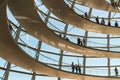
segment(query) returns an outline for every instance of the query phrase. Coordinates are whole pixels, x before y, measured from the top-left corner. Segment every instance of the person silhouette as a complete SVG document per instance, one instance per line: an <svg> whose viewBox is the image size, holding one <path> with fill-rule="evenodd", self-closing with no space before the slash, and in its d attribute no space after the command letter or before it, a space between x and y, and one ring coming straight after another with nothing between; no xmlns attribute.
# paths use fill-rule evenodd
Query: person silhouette
<svg viewBox="0 0 120 80"><path fill-rule="evenodd" d="M102 18L101 23L103 25L105 25L105 21L104 18Z"/></svg>
<svg viewBox="0 0 120 80"><path fill-rule="evenodd" d="M77 44L80 45L80 38L77 38Z"/></svg>
<svg viewBox="0 0 120 80"><path fill-rule="evenodd" d="M118 27L118 23L119 22L115 21L115 26Z"/></svg>
<svg viewBox="0 0 120 80"><path fill-rule="evenodd" d="M71 65L72 71L74 74L75 66L73 61Z"/></svg>
<svg viewBox="0 0 120 80"><path fill-rule="evenodd" d="M97 15L96 19L95 19L98 24L99 24L99 17Z"/></svg>
<svg viewBox="0 0 120 80"><path fill-rule="evenodd" d="M78 65L76 63L75 66L76 73L78 73Z"/></svg>
<svg viewBox="0 0 120 80"><path fill-rule="evenodd" d="M81 65L78 64L78 71L80 75L81 73Z"/></svg>
<svg viewBox="0 0 120 80"><path fill-rule="evenodd" d="M109 20L108 22L108 26L111 26L111 22Z"/></svg>
<svg viewBox="0 0 120 80"><path fill-rule="evenodd" d="M116 66L114 70L115 71L115 75L118 76L118 70Z"/></svg>
<svg viewBox="0 0 120 80"><path fill-rule="evenodd" d="M82 43L84 47L86 44L86 38L84 36L82 42L84 43Z"/></svg>
<svg viewBox="0 0 120 80"><path fill-rule="evenodd" d="M85 16L86 20L88 16L87 13L88 12L85 12Z"/></svg>

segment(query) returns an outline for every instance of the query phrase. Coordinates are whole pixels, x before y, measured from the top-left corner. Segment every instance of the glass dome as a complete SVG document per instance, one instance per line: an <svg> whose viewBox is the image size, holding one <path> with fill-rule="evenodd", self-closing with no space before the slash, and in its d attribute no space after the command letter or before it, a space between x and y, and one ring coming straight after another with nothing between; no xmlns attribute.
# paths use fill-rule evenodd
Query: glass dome
<svg viewBox="0 0 120 80"><path fill-rule="evenodd" d="M70 52L65 51L47 44L36 38L28 33L26 29L16 20L9 8L10 7L7 7L7 11L8 23L11 27L11 34L14 39L18 44L20 48L24 50L27 54L36 60L37 60L50 66L56 69L58 69L72 73L79 74L77 73L72 71L71 67L71 63L74 62L74 64L80 64L81 68L81 74L84 75L88 75L97 76L102 77L100 76L114 77L120 77L119 74L116 76L114 70L116 66L119 71L120 67L120 59L118 58L101 58L94 56L82 55ZM92 49L108 51L116 52L120 52L120 45L119 41L120 37L119 35L112 35L102 34L86 31L77 27L67 23L62 20L56 16L50 11L45 6L42 2L41 0L35 0L35 5L39 16L42 20L47 26L49 28L53 30L55 34L56 34L62 38L67 40L72 43L77 44L77 40L78 36L82 41L85 37L85 42L86 42L83 47L89 47ZM46 80L75 80L73 79L69 79L57 77L53 77L43 74L41 74L27 70L9 62L5 60L1 57L0 60L1 61L0 66L0 80L23 80L24 77L24 80L41 80L39 79ZM120 13L113 12L109 12L92 8L84 6L78 3L75 3L73 9L76 13L80 15L84 15L85 12L89 13L89 20L93 22L95 22L95 20L96 16L100 16L99 17L100 22L103 17L105 20L105 26L110 19L112 27L114 27L114 24L116 20L120 26L120 18L119 20ZM69 7L72 6L73 2L68 0L64 0L64 1Z"/></svg>

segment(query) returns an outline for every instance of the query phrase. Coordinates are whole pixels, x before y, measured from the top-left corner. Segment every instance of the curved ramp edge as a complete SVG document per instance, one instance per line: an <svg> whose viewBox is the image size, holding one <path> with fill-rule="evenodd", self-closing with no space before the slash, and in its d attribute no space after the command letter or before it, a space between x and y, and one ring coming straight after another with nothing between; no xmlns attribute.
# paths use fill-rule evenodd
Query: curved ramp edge
<svg viewBox="0 0 120 80"><path fill-rule="evenodd" d="M0 9L0 20L2 23L0 25L0 42L2 43L0 47L0 56L5 59L12 63L16 64L17 65L26 69L34 71L39 73L46 74L46 75L59 77L66 78L76 79L83 80L83 79L86 80L95 80L93 79L102 80L100 79L105 80L119 80L119 78L115 78L101 77L92 76L80 75L67 72L59 70L49 67L46 65L35 60L26 54L20 49L12 38L8 28L9 28L7 24L7 19L5 13L6 15L5 9L7 8L3 7L4 8ZM5 34L4 35L4 36L1 35Z"/></svg>
<svg viewBox="0 0 120 80"><path fill-rule="evenodd" d="M16 0L18 1L14 1L11 3L9 3L9 6L11 10L16 18L20 23L21 24L22 24L29 34L30 34L42 41L50 45L65 51L72 52L74 53L86 55L100 57L107 57L118 58L120 57L120 53L118 52L108 52L100 50L93 49L80 46L70 42L62 38L61 38L54 33L51 29L47 28L47 27L44 23L40 18L38 15L37 11L35 9L34 2L31 0L27 1L29 0L23 0L25 1L19 0L20 1ZM27 3L27 7L26 5Z"/></svg>
<svg viewBox="0 0 120 80"><path fill-rule="evenodd" d="M88 20L83 18L79 15L76 13L70 8L65 4L63 0L42 0L43 4L52 12L59 18L63 20L64 22L68 23L77 27L88 31L97 33L108 34L119 35L120 33L120 28L118 28L102 25L98 24L94 22L92 22Z"/></svg>
<svg viewBox="0 0 120 80"><path fill-rule="evenodd" d="M101 10L107 11L118 12L118 10L114 9L111 4L110 5L107 1L106 3L106 0L99 0L101 1L95 0L75 0L82 5L87 6L91 8L95 8ZM72 1L74 0L70 0Z"/></svg>

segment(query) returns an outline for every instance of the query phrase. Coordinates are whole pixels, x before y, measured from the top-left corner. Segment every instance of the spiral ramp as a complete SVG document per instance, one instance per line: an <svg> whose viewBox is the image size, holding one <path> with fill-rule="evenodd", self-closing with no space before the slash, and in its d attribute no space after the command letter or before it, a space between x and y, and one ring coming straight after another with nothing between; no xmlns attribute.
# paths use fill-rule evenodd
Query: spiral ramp
<svg viewBox="0 0 120 80"><path fill-rule="evenodd" d="M53 68L50 67L42 63L37 61L29 56L23 51L19 48L17 44L12 37L10 33L9 28L7 23L6 10L6 5L5 5L1 7L0 12L0 22L3 22L0 25L0 45L1 43L0 50L0 56L6 60L7 60L12 63L24 68L28 70L35 71L35 72L45 74L51 76L67 78L75 79L80 80L95 80L93 79L102 80L100 79L105 80L119 80L119 78L109 77L101 77L95 76L83 75L79 75L64 71ZM23 25L27 25L26 23L30 23L29 22L31 18L29 14L28 16L30 17L25 16L25 14L26 14L28 13L23 13L24 15L20 16L14 14L18 21ZM31 1L29 0L30 1L24 0L18 0L20 1L14 1L15 2L11 3L10 4L11 8L13 6L11 5L15 3L16 4L18 3L24 5L29 3L33 3L28 7L32 10L34 9L33 2L32 0ZM32 25L34 23L38 24L41 22L35 18L33 18L31 22L28 26ZM15 13L20 15L22 14L18 12L21 12L20 8L19 10L20 11ZM19 5L13 5L17 7L14 8L18 9ZM42 27L40 27L42 31L42 28L46 26L40 25L38 26L44 26ZM34 32L34 28L33 31L37 36L37 34L38 33ZM29 28L26 27L24 28L28 29L29 32ZM34 25L35 26L37 27L37 25ZM30 8L31 5L32 8ZM33 12L35 13L34 10ZM47 30L49 31L48 28ZM23 11L23 8L22 9ZM29 10L28 11L29 13Z"/></svg>
<svg viewBox="0 0 120 80"><path fill-rule="evenodd" d="M52 31L51 29L47 28L47 27L42 21L39 17L37 12L36 11L32 1L31 2L30 4L30 0L29 0L29 4L27 1L27 0L25 0L23 3L22 0L20 1L15 1L9 4L9 6L11 10L16 18L20 23L21 24L22 24L29 34L33 35L34 36L44 42L50 45L58 48L65 51L81 54L86 55L100 57L107 57L118 58L120 57L120 53L118 52L111 52L99 50L94 49L81 46L77 45L66 40L62 38L61 38ZM25 7L26 5L23 5L25 2L26 1L27 7ZM22 4L22 8L21 6ZM49 34L51 35L48 35Z"/></svg>
<svg viewBox="0 0 120 80"><path fill-rule="evenodd" d="M77 27L88 31L97 33L106 34L119 35L120 33L120 28L117 28L103 25L99 24L98 24L95 22L90 21L84 18L77 14L71 9L67 6L63 0L41 0L46 7L58 17L65 22L69 24L73 25Z"/></svg>

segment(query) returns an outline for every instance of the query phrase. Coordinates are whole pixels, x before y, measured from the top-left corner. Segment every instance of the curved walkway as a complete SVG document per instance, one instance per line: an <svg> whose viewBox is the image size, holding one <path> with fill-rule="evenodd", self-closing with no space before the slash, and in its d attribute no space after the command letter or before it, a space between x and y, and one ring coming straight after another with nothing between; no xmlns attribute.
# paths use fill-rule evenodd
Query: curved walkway
<svg viewBox="0 0 120 80"><path fill-rule="evenodd" d="M21 24L22 24L29 34L30 34L42 41L50 45L63 50L66 51L80 54L92 56L101 57L107 57L118 58L120 57L120 53L118 52L108 52L100 50L93 49L80 46L70 42L65 39L61 38L57 35L52 30L48 28L47 27L42 21L38 15L37 11L36 11L34 6L33 3L35 3L31 0L27 1L29 0L15 0L14 2L10 3L9 2L9 6L11 10L16 18L20 23ZM27 3L27 7L26 5Z"/></svg>
<svg viewBox="0 0 120 80"><path fill-rule="evenodd" d="M6 18L7 18L5 14L6 14L5 9L5 7L3 7L0 12L0 22L3 22L0 25L1 26L0 29L0 40L1 44L0 49L0 56L5 59L12 63L13 63L17 65L26 69L34 71L38 73L45 74L51 76L59 77L64 78L68 78L82 80L91 80L89 79L93 80L95 79L98 80L119 80L119 78L111 77L101 77L93 76L81 75L75 74L60 70L53 68L50 67L42 63L35 60L23 52L17 45L12 38L9 31Z"/></svg>
<svg viewBox="0 0 120 80"><path fill-rule="evenodd" d="M95 0L76 0L76 1L82 5L87 6L91 8L95 8L101 10L107 11L118 12L118 10L114 9L111 4L110 4L105 0L99 0L101 1ZM70 1L74 1L75 0L70 0Z"/></svg>
<svg viewBox="0 0 120 80"><path fill-rule="evenodd" d="M86 19L81 17L81 16L77 14L65 4L63 0L42 0L42 1L48 9L52 11L55 15L67 23L71 24L79 28L89 31L98 33L107 34L119 35L120 33L120 28L116 28L108 26L98 24L90 21Z"/></svg>

